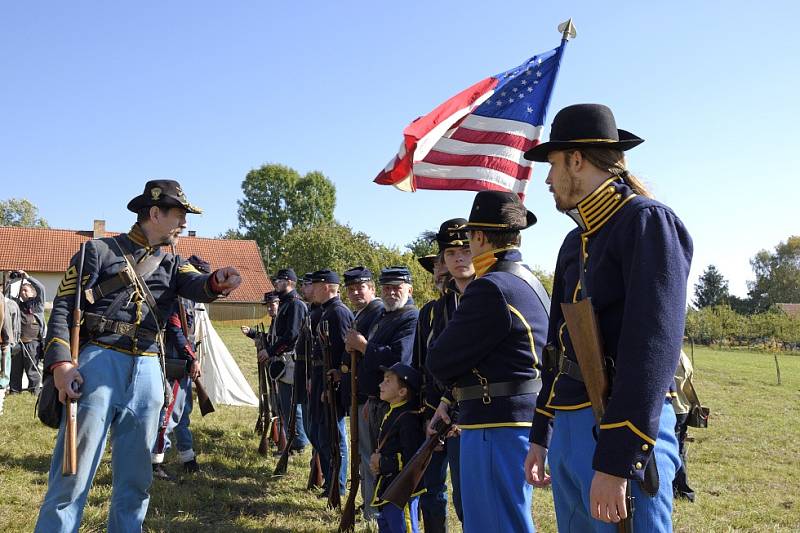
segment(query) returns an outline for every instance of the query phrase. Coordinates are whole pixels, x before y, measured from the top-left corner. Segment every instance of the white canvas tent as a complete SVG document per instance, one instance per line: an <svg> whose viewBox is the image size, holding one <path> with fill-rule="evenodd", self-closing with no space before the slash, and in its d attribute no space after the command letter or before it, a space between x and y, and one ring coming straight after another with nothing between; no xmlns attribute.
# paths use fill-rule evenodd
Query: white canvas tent
<svg viewBox="0 0 800 533"><path fill-rule="evenodd" d="M209 397L213 404L219 404L241 406L258 406L258 399L222 340L215 330L203 305L198 303L195 309L196 331L196 341L199 342L198 357L202 371L201 381Z"/></svg>

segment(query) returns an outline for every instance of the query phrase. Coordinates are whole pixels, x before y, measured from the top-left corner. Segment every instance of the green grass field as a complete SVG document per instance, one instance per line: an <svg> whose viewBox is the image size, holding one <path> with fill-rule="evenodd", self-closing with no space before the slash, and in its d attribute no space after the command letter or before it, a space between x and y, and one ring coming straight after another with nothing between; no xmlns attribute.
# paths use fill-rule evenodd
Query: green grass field
<svg viewBox="0 0 800 533"><path fill-rule="evenodd" d="M780 356L782 385L777 386L773 355L749 352L732 352L695 349L696 386L703 401L711 407L710 428L691 431L689 478L699 497L696 504L677 502L674 516L675 530L686 532L725 531L800 531L800 412L800 356ZM155 481L145 531L294 532L335 531L338 515L325 508L325 501L305 490L309 454L292 457L287 477L276 479L271 477L276 458L257 455L258 438L252 431L258 410L220 406L216 413L202 419L197 412L192 423L202 473L175 483ZM26 394L6 398L5 413L0 418L0 532L32 531L44 492L55 433L33 418L34 398ZM104 531L111 486L110 456L100 466L85 510L82 532ZM255 390L255 366L252 344L233 327L218 328ZM534 516L539 531L555 532L551 492L534 491ZM177 473L177 458L168 455L168 468ZM375 531L361 522L356 531ZM457 522L451 522L451 530L458 531Z"/></svg>

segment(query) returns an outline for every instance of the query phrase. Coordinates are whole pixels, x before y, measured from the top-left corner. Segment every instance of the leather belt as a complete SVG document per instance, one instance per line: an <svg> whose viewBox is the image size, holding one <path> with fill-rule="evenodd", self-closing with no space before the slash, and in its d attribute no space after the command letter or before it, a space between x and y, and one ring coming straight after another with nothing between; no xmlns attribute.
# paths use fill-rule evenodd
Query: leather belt
<svg viewBox="0 0 800 533"><path fill-rule="evenodd" d="M558 367L559 373L565 374L575 380L580 382L584 382L582 375L579 365L575 362L565 357L561 357L559 361Z"/></svg>
<svg viewBox="0 0 800 533"><path fill-rule="evenodd" d="M155 342L157 338L158 332L141 326L137 324L133 324L121 321L110 320L102 315L87 312L84 316L84 321L88 331L95 335L103 333L111 333L139 340Z"/></svg>
<svg viewBox="0 0 800 533"><path fill-rule="evenodd" d="M524 381L489 383L483 385L478 385L463 387L454 387L452 390L454 399L459 402L478 399L482 399L483 403L487 405L491 403L493 397L506 397L527 394L537 393L541 390L542 384L541 379L531 379Z"/></svg>
<svg viewBox="0 0 800 533"><path fill-rule="evenodd" d="M319 360L313 360L312 358L311 363L313 368L322 367L324 366L324 362Z"/></svg>

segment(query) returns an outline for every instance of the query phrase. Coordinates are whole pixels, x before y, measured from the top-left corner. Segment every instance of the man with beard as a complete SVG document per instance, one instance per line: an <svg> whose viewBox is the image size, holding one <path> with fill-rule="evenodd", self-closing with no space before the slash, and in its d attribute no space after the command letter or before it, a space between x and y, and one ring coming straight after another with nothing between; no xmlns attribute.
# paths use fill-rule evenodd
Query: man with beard
<svg viewBox="0 0 800 533"><path fill-rule="evenodd" d="M336 426L339 438L340 466L338 474L340 496L344 496L346 489L348 454L347 437L344 420L346 412L339 388L342 361L349 360L345 351L345 337L352 324L353 314L339 298L339 275L328 268L312 273L314 301L320 306L321 312L317 326L314 332L314 354L310 403L313 409L312 413L313 427L317 434L316 438L322 469L325 476L325 483L323 495L327 496L332 488L333 472L333 460L331 436L334 432L332 426ZM336 411L336 418L334 421L329 413L330 406L325 393L328 376L332 377L335 383L332 397ZM330 350L330 366L325 376L324 350Z"/></svg>
<svg viewBox="0 0 800 533"><path fill-rule="evenodd" d="M467 286L474 278L475 272L466 232L459 229L467 223L467 219L457 218L444 221L435 237L439 250L438 256L444 269L448 274L449 281L443 288L442 294L430 311L431 332L426 335L421 325L417 333L425 336L416 340L416 345L422 353L426 353L428 347L444 329L454 313ZM453 496L453 504L459 520L463 521L460 485L460 442L458 429L454 428L441 451L435 451L425 474L424 481L427 492L421 496L420 500L426 532L446 532L447 516L447 493L446 476L449 463ZM425 379L425 404L435 411L428 418L441 418L450 423L451 415L455 416L451 393L437 383L433 376L426 372ZM427 430L429 435L435 434L431 423ZM424 366L424 356L419 359Z"/></svg>
<svg viewBox="0 0 800 533"><path fill-rule="evenodd" d="M344 272L344 280L346 292L349 300L356 310L352 331L366 336L374 323L381 315L383 311L383 302L375 295L375 286L371 271L363 266L356 266ZM360 470L361 480L361 492L364 499L364 517L368 519L375 518L377 510L369 504L375 485L375 477L369 466L370 457L374 450L371 443L367 419L362 416L358 416L358 447L361 460ZM360 380L363 375L363 357L358 362L359 391L357 391L358 405L357 413L363 413L368 399L368 395ZM349 379L345 379L342 384L343 397L350 400L351 385Z"/></svg>
<svg viewBox="0 0 800 533"><path fill-rule="evenodd" d="M579 104L562 109L554 118L549 141L526 152L526 159L551 163L547 180L558 210L570 216L578 227L568 233L560 249L554 275L553 300L548 338L557 355L542 375L545 393L539 397L530 438L531 446L524 466L529 482L541 487L551 482L559 531L606 531L628 515L625 493L629 487L634 500L633 529L640 532L672 531L672 480L680 460L674 429L676 420L670 393L681 350L684 329L686 286L693 250L691 237L672 209L654 200L638 179L627 170L624 152L644 141L617 126L610 108L596 104ZM597 319L601 348L609 369L609 399L601 420L597 424L560 305L588 298ZM549 463L550 475L545 474L545 459Z"/></svg>
<svg viewBox="0 0 800 533"><path fill-rule="evenodd" d="M468 533L484 533L490 531L534 532L530 509L532 492L519 465L528 451L528 436L538 391L541 386L539 361L547 327L546 294L538 281L521 263L521 232L535 223L536 217L525 208L514 192L481 191L475 197L468 222L458 229L467 231L476 278L468 284L455 312L429 347L426 365L431 374L446 387L452 387L453 398L458 402L458 425L460 429L461 490L464 530ZM431 421L434 425L441 414L436 414ZM487 512L486 502L491 502L491 512Z"/></svg>
<svg viewBox="0 0 800 533"><path fill-rule="evenodd" d="M112 492L107 528L109 532L140 531L147 511L152 474L150 450L156 436L160 411L169 396L159 360L159 340L163 334L164 323L178 295L199 302L211 302L235 289L242 280L233 267L226 267L204 276L186 261L163 250L163 246L175 243L186 226L186 213L200 213L198 208L189 203L177 182L172 180L147 181L143 193L128 202L128 209L137 214L137 221L128 234L86 241L85 253L77 252L59 286L49 321L45 352L45 368L54 375L54 382L60 401L77 400L77 474L62 475L67 417L62 416L50 469L47 492L38 517L36 531L41 533L78 531L86 499L109 436L112 447ZM85 299L78 365L72 364L70 352L70 330L75 294L80 289ZM79 262L83 254L82 278L78 280Z"/></svg>
<svg viewBox="0 0 800 533"><path fill-rule="evenodd" d="M363 364L359 369L359 384L367 398L363 413L366 417L370 448L373 452L376 449L379 429L384 416L388 410L388 405L379 398L379 386L383 379L383 372L381 366L390 367L399 361L410 366L413 356L413 344L419 311L409 300L413 291L411 275L406 266L394 266L382 269L379 280L384 308L380 316L365 335L355 330L349 330L346 339L346 348L363 354Z"/></svg>
<svg viewBox="0 0 800 533"><path fill-rule="evenodd" d="M284 431L288 430L288 424L292 403L292 390L294 383L294 360L296 344L308 309L295 289L297 277L292 268L279 270L272 280L280 301L277 313L270 327L271 344L258 353L258 362L267 362L271 380L277 384L278 409ZM295 440L287 444L293 451L301 451L307 445L308 440L303 429L302 416L297 419Z"/></svg>

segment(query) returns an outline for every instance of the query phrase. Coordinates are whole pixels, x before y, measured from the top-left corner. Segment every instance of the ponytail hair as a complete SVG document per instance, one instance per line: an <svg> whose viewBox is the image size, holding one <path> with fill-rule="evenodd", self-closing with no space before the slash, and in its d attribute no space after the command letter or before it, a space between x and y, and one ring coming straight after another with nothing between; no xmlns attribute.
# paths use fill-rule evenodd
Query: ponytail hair
<svg viewBox="0 0 800 533"><path fill-rule="evenodd" d="M598 147L600 148L591 147L593 148L583 148L579 150L583 157L596 167L622 179L635 193L650 198L654 198L654 196L645 186L641 180L629 172L626 167L625 157L622 151Z"/></svg>

